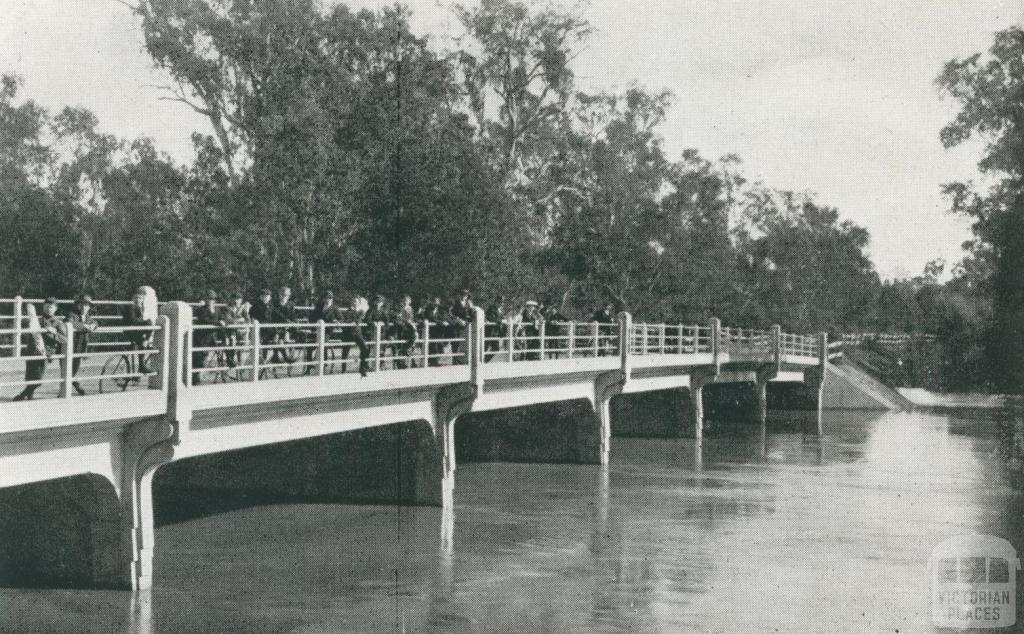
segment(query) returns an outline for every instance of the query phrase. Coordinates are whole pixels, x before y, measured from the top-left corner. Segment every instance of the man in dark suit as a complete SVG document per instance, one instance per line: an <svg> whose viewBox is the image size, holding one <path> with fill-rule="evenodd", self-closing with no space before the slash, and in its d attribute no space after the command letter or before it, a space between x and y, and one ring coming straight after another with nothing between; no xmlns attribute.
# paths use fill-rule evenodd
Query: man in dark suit
<svg viewBox="0 0 1024 634"><path fill-rule="evenodd" d="M25 377L26 387L12 400L16 401L31 400L45 373L46 366L53 356L62 353L61 340L66 341L64 333L65 325L62 319L56 315L57 303L55 298L47 297L43 305L43 315L37 321L34 306L27 306L29 318L29 331L23 337L23 344L26 348L27 356Z"/></svg>
<svg viewBox="0 0 1024 634"><path fill-rule="evenodd" d="M220 341L219 330L224 324L221 319L221 314L216 304L218 297L216 291L210 290L205 295L203 304L193 313L193 321L194 325L203 327L193 330L193 346L197 348L217 347ZM200 384L203 372L199 371L206 366L206 362L213 351L193 351L192 357L193 379L193 384Z"/></svg>
<svg viewBox="0 0 1024 634"><path fill-rule="evenodd" d="M74 306L68 313L66 319L69 329L74 330L73 341L74 353L88 353L89 335L99 327L99 322L92 316L93 302L89 295L83 293L76 298ZM82 357L75 357L72 361L72 376L76 375L81 365ZM84 396L85 392L79 382L75 381L72 385L77 394Z"/></svg>

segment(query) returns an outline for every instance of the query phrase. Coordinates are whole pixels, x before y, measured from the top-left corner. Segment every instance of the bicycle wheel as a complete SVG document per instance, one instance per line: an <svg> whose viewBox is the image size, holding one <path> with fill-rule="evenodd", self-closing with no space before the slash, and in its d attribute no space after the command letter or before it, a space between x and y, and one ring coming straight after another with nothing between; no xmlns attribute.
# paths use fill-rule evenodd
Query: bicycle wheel
<svg viewBox="0 0 1024 634"><path fill-rule="evenodd" d="M304 358L305 349L289 347L282 349L284 361L288 365L283 369L288 377L295 377L303 375L307 367L311 367L300 363Z"/></svg>
<svg viewBox="0 0 1024 634"><path fill-rule="evenodd" d="M233 363L228 363L228 369L223 372L226 379L232 381L244 381L251 376L253 356L251 350L235 350L233 358Z"/></svg>
<svg viewBox="0 0 1024 634"><path fill-rule="evenodd" d="M117 375L125 375L129 373L130 369L130 362L127 355L121 355L106 359L101 372L101 377L98 382L98 393L113 392L117 390L124 391L127 387L131 380L129 377L123 377L117 378ZM102 378L104 377L116 377L114 378Z"/></svg>
<svg viewBox="0 0 1024 634"><path fill-rule="evenodd" d="M221 350L208 352L205 356L203 366L208 371L202 372L200 377L203 381L215 383L227 381L227 360L225 351Z"/></svg>

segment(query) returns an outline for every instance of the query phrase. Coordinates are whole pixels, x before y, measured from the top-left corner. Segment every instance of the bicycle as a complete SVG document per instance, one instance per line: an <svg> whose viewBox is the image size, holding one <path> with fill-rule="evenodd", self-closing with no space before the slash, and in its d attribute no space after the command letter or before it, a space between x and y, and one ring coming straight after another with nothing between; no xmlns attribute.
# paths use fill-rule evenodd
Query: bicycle
<svg viewBox="0 0 1024 634"><path fill-rule="evenodd" d="M140 383L141 379L153 373L151 357L148 353L154 350L150 342L146 342L140 348L133 344L130 351L109 358L105 361L101 371L101 377L98 382L98 389L99 393L119 391L126 391L129 385Z"/></svg>

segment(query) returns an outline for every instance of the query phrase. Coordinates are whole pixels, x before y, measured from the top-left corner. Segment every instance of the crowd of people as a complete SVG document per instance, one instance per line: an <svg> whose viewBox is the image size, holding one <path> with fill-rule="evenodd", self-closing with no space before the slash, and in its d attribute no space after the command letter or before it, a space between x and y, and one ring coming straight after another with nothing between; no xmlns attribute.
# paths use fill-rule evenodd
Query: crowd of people
<svg viewBox="0 0 1024 634"><path fill-rule="evenodd" d="M446 302L439 295L427 296L418 301L405 294L392 304L382 295L375 296L372 304L363 296L355 296L344 306L338 304L332 291L320 293L311 311L305 314L296 307L290 287L282 286L275 292L262 288L250 302L238 291L223 298L215 291L208 291L193 313L194 326L192 363L194 383L200 383L210 350L221 346L229 350L227 361L230 366L238 362L237 347L254 321L269 327L259 329L260 344L266 347L262 364L282 364L292 362L286 356L287 345L311 340L311 330L300 325L324 321L327 340L348 343L359 351L359 373L365 377L370 369L371 345L379 338L397 369L413 367L414 348L426 337L424 355L429 366L439 366L446 356L451 364L466 363L465 337L467 329L477 310L471 291L466 288ZM57 357L64 375L68 332L73 330L72 345L76 354L88 351L90 335L99 327L91 296L82 293L64 314L58 314L58 301L52 297L45 298L39 316L32 305L25 307L31 326L23 336L22 347L26 357L25 388L13 400L30 400L42 380L48 364ZM540 360L542 323L547 325L546 337L558 338L567 336L569 318L562 314L557 303L526 300L519 309L511 306L503 295L497 297L485 307L485 360L492 360L502 349L502 340L511 334L522 341L524 359ZM139 287L130 302L121 309L117 325L128 327L153 326L156 322L146 309L148 287ZM152 331L137 329L124 331L123 340L131 351L145 351L152 345ZM610 301L593 312L589 321L604 326L617 322L615 306ZM609 337L601 336L595 354L610 354L613 348ZM142 375L150 372L144 356L139 355L138 372ZM82 357L72 359L71 376L78 374ZM77 380L72 382L73 390L82 396L86 392ZM307 346L304 360L312 361L315 350Z"/></svg>
<svg viewBox="0 0 1024 634"><path fill-rule="evenodd" d="M219 303L220 297L214 290L205 294L203 305L194 312L194 324L207 327L196 331L195 346L207 349L218 346L236 347L241 327L256 321L271 327L259 329L261 342L267 349L265 361L271 364L287 362L284 351L288 343L309 341L311 331L295 327L290 324L325 322L327 340L348 342L359 350L359 373L364 376L368 374L371 345L377 337L386 342L384 351L400 369L413 366L413 351L423 334L427 365L438 366L444 356L453 364L466 363L464 346L466 329L474 317L476 308L471 291L466 288L446 302L439 295L426 296L416 303L410 295L402 295L392 304L382 295L375 296L372 303L362 296L355 296L343 306L338 304L332 291L321 292L309 314L302 315L295 306L290 287L282 286L275 292L263 288L250 303L240 292L231 293L224 304ZM511 308L503 295L498 297L485 308L485 359L490 360L501 350L501 339L514 329L514 336L523 339L526 359L539 359L541 323L550 324L546 336L565 337L568 319L554 302L525 301L521 309ZM593 313L591 321L606 325L616 323L615 305L609 302ZM203 368L208 350L193 352L193 368ZM306 361L312 361L314 349L306 348ZM201 372L193 373L193 382L202 381ZM234 356L228 354L228 364L234 363ZM444 354L446 344L452 351Z"/></svg>

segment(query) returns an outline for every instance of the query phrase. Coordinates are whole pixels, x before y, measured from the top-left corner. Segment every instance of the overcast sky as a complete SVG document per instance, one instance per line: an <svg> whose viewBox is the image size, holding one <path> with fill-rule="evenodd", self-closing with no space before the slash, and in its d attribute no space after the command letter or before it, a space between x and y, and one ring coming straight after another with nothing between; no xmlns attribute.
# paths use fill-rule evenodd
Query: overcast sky
<svg viewBox="0 0 1024 634"><path fill-rule="evenodd" d="M945 60L988 49L994 32L1024 20L1024 3L995 0L888 1L724 0L592 0L585 13L597 30L575 66L580 83L589 90L624 88L635 82L651 89L669 88L677 98L662 132L671 157L692 146L711 159L732 152L742 156L747 176L775 187L816 192L820 201L838 207L842 215L870 229L871 254L881 275L919 273L927 261L940 256L952 263L961 257L960 245L969 235L969 221L947 215L938 187L945 181L973 176L980 149L977 145L945 151L937 139L939 130L955 111L954 103L940 101L933 82ZM68 104L84 106L96 112L104 129L124 137L150 136L161 149L182 162L192 159L190 132L207 129L206 123L181 105L159 100L155 85L164 81L143 52L137 20L115 0L1 0L0 72L17 72L24 77L26 94L52 109ZM437 0L409 0L415 30L443 41L457 26L449 11ZM356 0L350 5L380 7L384 1Z"/></svg>

